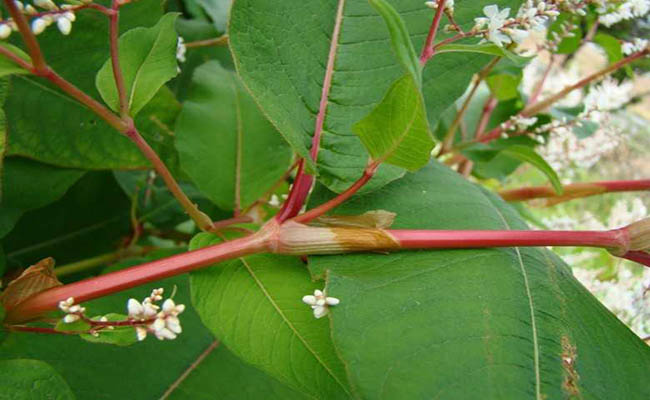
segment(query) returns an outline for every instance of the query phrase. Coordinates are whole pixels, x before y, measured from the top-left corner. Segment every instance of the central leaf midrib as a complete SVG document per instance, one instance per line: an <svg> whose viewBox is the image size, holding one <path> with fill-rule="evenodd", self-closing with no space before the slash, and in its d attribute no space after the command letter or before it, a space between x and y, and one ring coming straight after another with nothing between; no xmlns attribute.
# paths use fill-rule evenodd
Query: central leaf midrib
<svg viewBox="0 0 650 400"><path fill-rule="evenodd" d="M262 292L264 296L271 304L287 326L294 334L322 367L337 383L342 388L345 393L350 394L345 386L328 366L324 362L318 355L314 349L310 346L294 326L277 304L245 259L246 258L240 258L240 260L246 269Z"/></svg>

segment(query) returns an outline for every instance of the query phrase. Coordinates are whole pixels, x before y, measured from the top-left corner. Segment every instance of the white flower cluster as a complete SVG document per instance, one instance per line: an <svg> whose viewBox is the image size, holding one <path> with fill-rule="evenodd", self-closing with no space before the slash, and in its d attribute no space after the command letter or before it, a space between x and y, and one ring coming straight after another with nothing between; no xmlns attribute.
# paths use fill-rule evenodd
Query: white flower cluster
<svg viewBox="0 0 650 400"><path fill-rule="evenodd" d="M136 334L139 341L145 340L148 333L153 333L160 340L168 339L169 340L175 339L182 331L178 315L185 311L185 306L181 304L176 305L174 301L170 298L165 300L162 305L162 310L156 303L162 300L163 289L159 288L152 291L151 295L143 300L142 303L132 298L128 300L127 305L128 316L131 320L147 322L148 323L135 326Z"/></svg>
<svg viewBox="0 0 650 400"><path fill-rule="evenodd" d="M327 297L323 291L319 290L315 290L313 295L307 295L302 298L302 300L305 304L310 305L313 310L313 314L316 319L320 318L326 315L329 311L329 306L337 306L341 301L337 298L331 297Z"/></svg>
<svg viewBox="0 0 650 400"><path fill-rule="evenodd" d="M445 4L444 5L444 11L445 11L453 15L454 9L454 0L446 0ZM432 9L437 9L438 5L438 1L426 1L425 4L428 7Z"/></svg>
<svg viewBox="0 0 650 400"><path fill-rule="evenodd" d="M72 323L79 320L83 315L86 309L75 303L74 297L70 297L65 300L59 302L58 306L60 310L67 314L63 318L64 323Z"/></svg>
<svg viewBox="0 0 650 400"><path fill-rule="evenodd" d="M627 81L620 84L613 79L608 77L599 84L591 87L589 92L584 99L585 110L606 111L610 111L618 109L630 102L632 96L633 86L632 82Z"/></svg>
<svg viewBox="0 0 650 400"><path fill-rule="evenodd" d="M624 1L600 1L600 7L596 10L600 14L599 20L602 24L608 27L622 21L645 16L650 10L650 0L628 0Z"/></svg>
<svg viewBox="0 0 650 400"><path fill-rule="evenodd" d="M33 17L31 24L32 32L36 35L40 34L49 26L56 23L57 27L62 34L67 35L71 32L72 24L76 18L74 12L81 5L63 4L60 7L51 0L33 0L34 5L29 4L25 4L18 0L13 1L18 9L18 10L29 17ZM9 37L13 31L18 31L16 23L10 18L4 21L0 21L0 39L5 39ZM88 4L92 0L82 0L82 3Z"/></svg>
<svg viewBox="0 0 650 400"><path fill-rule="evenodd" d="M631 42L624 42L622 45L622 50L623 54L628 55L641 51L648 47L650 43L647 39L636 38Z"/></svg>
<svg viewBox="0 0 650 400"><path fill-rule="evenodd" d="M622 265L616 279L601 281L598 276L601 271L591 269L573 268L574 276L588 289L611 311L623 322L629 326L640 337L650 336L650 269L646 268L635 274L628 268Z"/></svg>
<svg viewBox="0 0 650 400"><path fill-rule="evenodd" d="M559 11L553 6L547 6L547 2L528 0L520 9L515 19L510 17L510 8L499 9L497 5L489 5L483 8L484 17L475 18L475 25L472 29L473 32L486 31L482 34L486 40L492 42L501 48L506 44L514 43L521 44L529 35L529 30L538 30L543 29L549 18L553 18L559 15Z"/></svg>

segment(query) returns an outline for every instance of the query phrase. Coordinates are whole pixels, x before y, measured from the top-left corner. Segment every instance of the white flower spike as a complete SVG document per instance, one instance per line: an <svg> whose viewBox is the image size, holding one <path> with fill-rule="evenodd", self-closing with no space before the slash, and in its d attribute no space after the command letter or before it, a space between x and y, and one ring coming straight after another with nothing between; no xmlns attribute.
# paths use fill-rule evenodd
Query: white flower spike
<svg viewBox="0 0 650 400"><path fill-rule="evenodd" d="M302 298L302 300L305 304L310 305L313 310L313 314L316 319L320 318L326 315L329 311L329 307L338 305L341 301L337 298L331 297L327 297L323 291L319 290L315 290L313 295L307 295Z"/></svg>

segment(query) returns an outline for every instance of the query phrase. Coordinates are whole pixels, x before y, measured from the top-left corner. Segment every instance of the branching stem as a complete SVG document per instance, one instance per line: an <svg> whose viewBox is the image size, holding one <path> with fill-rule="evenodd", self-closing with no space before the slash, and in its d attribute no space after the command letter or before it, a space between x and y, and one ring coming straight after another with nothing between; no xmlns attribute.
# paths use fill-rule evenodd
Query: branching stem
<svg viewBox="0 0 650 400"><path fill-rule="evenodd" d="M420 59L420 63L424 66L431 58L435 54L435 50L433 45L438 30L442 16L444 12L445 4L446 0L437 0L437 8L435 13L426 39L421 52Z"/></svg>

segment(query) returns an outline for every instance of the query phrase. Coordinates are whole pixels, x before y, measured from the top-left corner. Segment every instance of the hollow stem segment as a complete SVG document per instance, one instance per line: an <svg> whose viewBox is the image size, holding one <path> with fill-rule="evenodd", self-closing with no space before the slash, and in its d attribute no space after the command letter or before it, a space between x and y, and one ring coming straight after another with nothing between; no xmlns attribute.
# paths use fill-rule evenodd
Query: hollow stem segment
<svg viewBox="0 0 650 400"><path fill-rule="evenodd" d="M546 199L545 205L553 205L570 200L607 193L620 192L645 191L650 191L650 179L645 180L634 180L606 181L582 183L577 183L564 185L562 195L557 194L553 188L546 186L529 187L502 191L498 193L505 201L524 201L536 199Z"/></svg>
<svg viewBox="0 0 650 400"><path fill-rule="evenodd" d="M79 303L214 264L223 261L262 252L291 255L336 254L365 251L392 251L414 249L473 248L535 246L581 246L605 248L613 254L637 261L650 266L650 219L646 219L623 228L606 231L531 231L467 230L390 230L367 228L313 227L290 221L280 224L275 220L271 220L259 231L253 235L118 271L97 277L54 288L41 292L7 311L6 321L13 324L33 320L48 311L56 309L59 301L72 297Z"/></svg>

